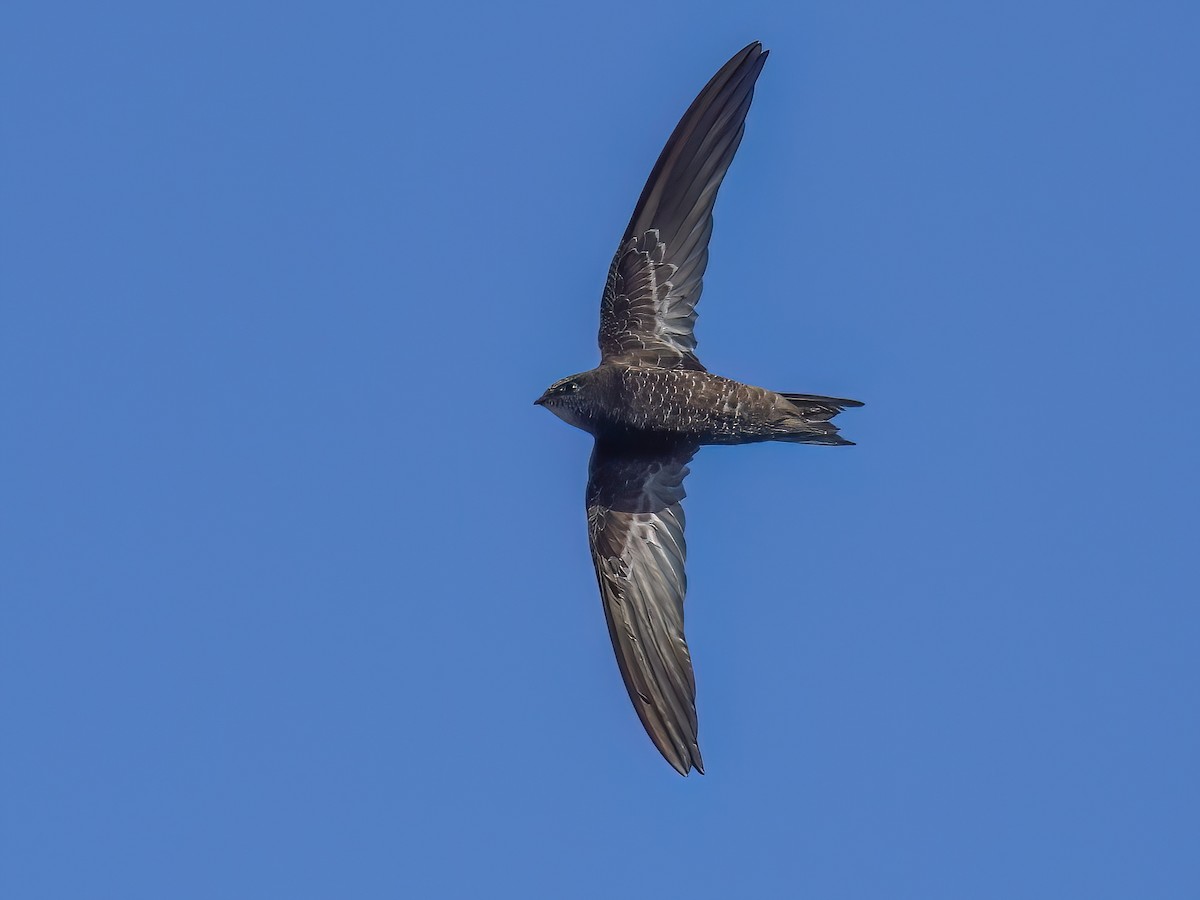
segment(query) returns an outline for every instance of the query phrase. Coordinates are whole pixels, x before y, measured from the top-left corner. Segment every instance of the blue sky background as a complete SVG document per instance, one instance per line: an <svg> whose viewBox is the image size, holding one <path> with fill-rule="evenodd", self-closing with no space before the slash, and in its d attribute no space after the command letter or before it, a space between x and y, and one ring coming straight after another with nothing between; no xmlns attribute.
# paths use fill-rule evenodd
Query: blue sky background
<svg viewBox="0 0 1200 900"><path fill-rule="evenodd" d="M4 132L0 176L0 533L1 894L15 898L774 897L855 898L1192 898L1200 895L1200 591L1196 590L1200 260L1200 9L1194 2L807 3L747 2L691 4L7 3L0 26ZM598 300L609 259L655 156L682 111L717 66L753 38L771 48L742 147L721 195L698 333L710 369L775 389L835 393L868 402L841 418L855 449L775 445L702 451L687 482L691 589L687 607L708 776L680 779L645 738L618 679L588 558L582 504L589 440L530 403L551 380L594 365Z"/></svg>

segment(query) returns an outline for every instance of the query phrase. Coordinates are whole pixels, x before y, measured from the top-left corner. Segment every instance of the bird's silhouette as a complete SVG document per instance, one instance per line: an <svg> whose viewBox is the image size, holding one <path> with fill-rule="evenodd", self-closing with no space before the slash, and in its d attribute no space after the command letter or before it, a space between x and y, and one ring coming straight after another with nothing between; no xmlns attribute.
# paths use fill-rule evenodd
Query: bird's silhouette
<svg viewBox="0 0 1200 900"><path fill-rule="evenodd" d="M755 84L768 55L756 41L731 58L703 89L677 125L652 170L612 262L602 296L599 341L602 362L594 369L554 382L535 403L595 437L586 496L589 541L609 630L626 688L645 729L668 762L682 774L704 770L697 737L694 675L684 632L683 604L686 590L683 500L687 464L701 445L775 441L848 446L830 420L847 407L862 406L858 401L806 394L774 392L709 373L696 356L693 330L706 267L715 196L739 145Z"/></svg>

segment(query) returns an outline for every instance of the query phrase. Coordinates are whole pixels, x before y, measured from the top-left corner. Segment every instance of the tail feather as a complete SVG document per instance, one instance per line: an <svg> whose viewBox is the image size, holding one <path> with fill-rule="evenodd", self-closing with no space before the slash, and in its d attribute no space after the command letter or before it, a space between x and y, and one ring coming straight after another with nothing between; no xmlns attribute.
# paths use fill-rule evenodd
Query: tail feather
<svg viewBox="0 0 1200 900"><path fill-rule="evenodd" d="M847 408L856 408L864 406L863 402L855 400L835 398L819 395L780 392L780 395L793 404L803 407L811 406L828 409L831 417Z"/></svg>
<svg viewBox="0 0 1200 900"><path fill-rule="evenodd" d="M831 433L825 434L809 432L800 432L776 436L774 440L782 442L787 442L831 446L854 446L855 442L841 437L835 430Z"/></svg>
<svg viewBox="0 0 1200 900"><path fill-rule="evenodd" d="M779 395L796 408L803 423L794 433L777 437L777 440L803 443L842 446L854 445L853 442L839 436L837 427L828 421L847 408L861 407L865 404L860 401L807 394L789 393L781 393Z"/></svg>

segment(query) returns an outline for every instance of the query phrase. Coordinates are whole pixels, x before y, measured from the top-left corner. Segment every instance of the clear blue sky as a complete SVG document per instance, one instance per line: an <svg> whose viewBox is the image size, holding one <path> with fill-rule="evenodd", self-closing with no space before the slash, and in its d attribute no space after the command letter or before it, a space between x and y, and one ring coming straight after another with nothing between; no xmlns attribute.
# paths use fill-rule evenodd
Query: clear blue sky
<svg viewBox="0 0 1200 900"><path fill-rule="evenodd" d="M1200 376L1200 10L1194 2L792 3L747 1L697 4L7 3L0 26L4 132L0 172L0 714L0 892L7 898L791 898L1193 898L1200 895L1200 591L1196 590ZM854 449L777 445L701 451L687 485L691 589L687 605L707 776L680 779L647 741L619 682L588 557L582 503L589 439L530 403L551 380L592 366L602 277L642 183L677 118L718 65L753 38L771 48L740 152L722 191L697 334L711 370L778 389L850 395L868 403L840 418Z"/></svg>

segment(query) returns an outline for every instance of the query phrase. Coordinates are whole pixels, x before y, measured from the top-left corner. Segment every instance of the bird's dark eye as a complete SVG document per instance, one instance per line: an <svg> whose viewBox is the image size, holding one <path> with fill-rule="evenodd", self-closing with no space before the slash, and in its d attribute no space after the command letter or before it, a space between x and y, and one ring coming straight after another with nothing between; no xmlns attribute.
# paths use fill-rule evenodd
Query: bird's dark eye
<svg viewBox="0 0 1200 900"><path fill-rule="evenodd" d="M579 386L576 382L570 382L567 389L573 392L579 390Z"/></svg>

